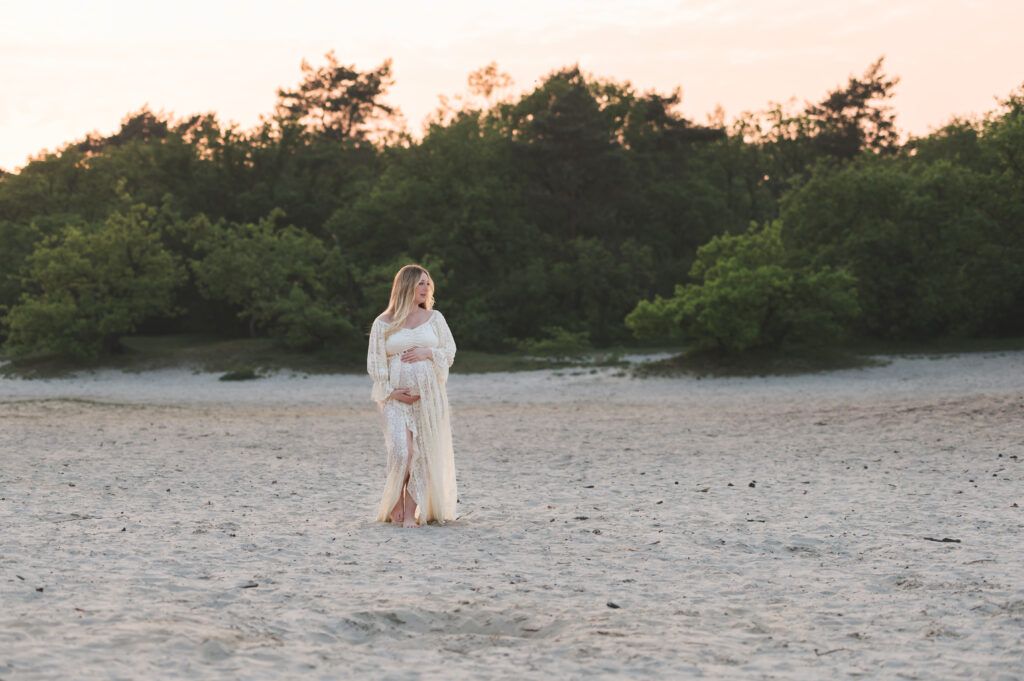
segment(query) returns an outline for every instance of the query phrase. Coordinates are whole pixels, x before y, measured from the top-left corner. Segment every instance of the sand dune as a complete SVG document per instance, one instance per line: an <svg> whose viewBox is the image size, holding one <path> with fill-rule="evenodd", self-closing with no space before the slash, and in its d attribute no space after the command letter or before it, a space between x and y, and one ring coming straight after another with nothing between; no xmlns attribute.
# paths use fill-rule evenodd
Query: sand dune
<svg viewBox="0 0 1024 681"><path fill-rule="evenodd" d="M176 370L133 375L110 371L50 381L0 381L0 679L217 678L797 678L1024 678L1024 352L894 360L889 366L806 376L744 379L630 379L609 371L452 376L450 388L460 490L459 521L409 532L370 520L383 478L382 440L363 376L280 376L247 383L221 383L212 375Z"/></svg>

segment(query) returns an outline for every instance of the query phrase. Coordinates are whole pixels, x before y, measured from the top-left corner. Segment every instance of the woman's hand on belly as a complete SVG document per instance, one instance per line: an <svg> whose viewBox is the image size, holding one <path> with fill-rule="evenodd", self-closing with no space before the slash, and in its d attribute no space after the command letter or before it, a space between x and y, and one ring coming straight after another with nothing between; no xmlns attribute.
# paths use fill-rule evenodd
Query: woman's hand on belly
<svg viewBox="0 0 1024 681"><path fill-rule="evenodd" d="M410 388L399 388L392 391L390 398L395 399L406 404L412 404L419 400L420 396L417 394L411 394Z"/></svg>
<svg viewBox="0 0 1024 681"><path fill-rule="evenodd" d="M417 347L406 349L401 355L401 361L408 363L429 360L433 357L432 351L429 348Z"/></svg>

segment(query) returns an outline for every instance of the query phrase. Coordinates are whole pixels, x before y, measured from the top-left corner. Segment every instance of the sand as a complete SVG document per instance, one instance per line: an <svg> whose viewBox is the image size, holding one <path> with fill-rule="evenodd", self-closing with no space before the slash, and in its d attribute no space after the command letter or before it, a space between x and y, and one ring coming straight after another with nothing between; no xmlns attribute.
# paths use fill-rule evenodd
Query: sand
<svg viewBox="0 0 1024 681"><path fill-rule="evenodd" d="M0 379L0 679L558 678L870 679L1024 679L1024 352L893 359L887 366L803 376L738 379L632 379L613 370L452 376L450 384L460 496L459 521L410 531L371 521L384 473L383 444L366 377L279 375L253 382L222 383L213 375L174 370L137 374L102 372L58 380Z"/></svg>

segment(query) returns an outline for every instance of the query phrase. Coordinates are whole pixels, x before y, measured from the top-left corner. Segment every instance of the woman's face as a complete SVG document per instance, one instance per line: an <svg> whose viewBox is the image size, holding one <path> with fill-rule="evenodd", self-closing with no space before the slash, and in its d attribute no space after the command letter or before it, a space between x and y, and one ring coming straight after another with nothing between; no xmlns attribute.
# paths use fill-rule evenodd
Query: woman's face
<svg viewBox="0 0 1024 681"><path fill-rule="evenodd" d="M425 304L428 297L430 285L428 276L423 272L416 286L416 300L417 304Z"/></svg>

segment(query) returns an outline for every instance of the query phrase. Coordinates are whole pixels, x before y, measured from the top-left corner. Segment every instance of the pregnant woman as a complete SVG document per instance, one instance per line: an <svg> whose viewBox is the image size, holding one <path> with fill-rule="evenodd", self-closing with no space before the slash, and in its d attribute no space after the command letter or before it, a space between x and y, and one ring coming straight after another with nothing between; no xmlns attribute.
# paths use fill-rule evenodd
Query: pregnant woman
<svg viewBox="0 0 1024 681"><path fill-rule="evenodd" d="M433 309L434 284L427 270L417 265L407 265L399 270L394 279L388 307L373 323L369 339L367 370L373 380L372 398L380 406L383 417L387 458L387 479L377 515L378 521L400 523L405 527L414 527L432 520L442 524L455 518L457 494L446 382L456 350L454 339L442 314Z"/></svg>

